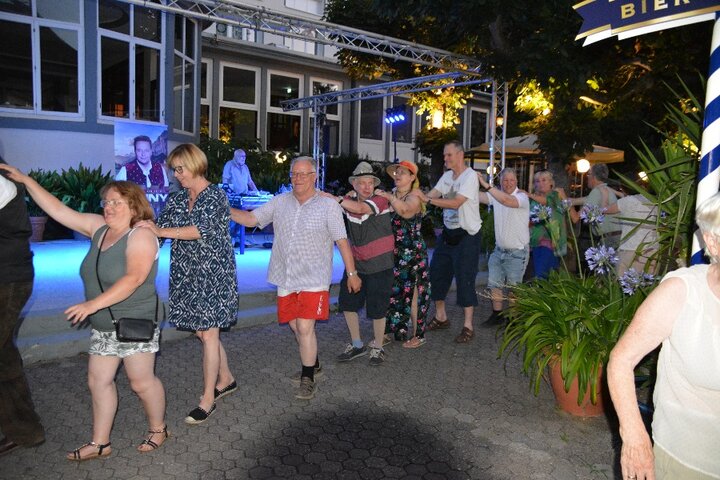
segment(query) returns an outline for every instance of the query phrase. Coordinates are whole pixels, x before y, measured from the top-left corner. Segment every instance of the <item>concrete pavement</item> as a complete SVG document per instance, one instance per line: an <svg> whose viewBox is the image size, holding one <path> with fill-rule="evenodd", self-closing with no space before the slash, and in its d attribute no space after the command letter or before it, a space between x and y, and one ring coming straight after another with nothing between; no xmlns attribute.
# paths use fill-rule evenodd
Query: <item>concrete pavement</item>
<svg viewBox="0 0 720 480"><path fill-rule="evenodd" d="M146 429L144 414L121 369L117 380L120 402L112 437L113 453L106 459L77 463L66 461L63 453L91 440L91 405L86 383L87 355L31 365L27 371L36 406L47 430L47 441L39 447L19 450L0 458L0 479L269 479L532 479L615 479L617 428L607 418L577 419L556 410L549 386L543 385L539 397L532 396L516 356L498 360L495 331L477 328L473 342L459 346L452 341L460 327L462 313L451 296L448 303L453 326L448 330L427 333L428 344L416 350L403 349L400 344L390 344L384 366L369 367L365 356L344 365L333 361L348 339L347 328L338 314L316 328L325 376L319 383L316 398L308 402L294 399L290 376L299 370L297 347L289 329L272 324L236 329L223 335L230 363L240 387L237 392L218 401L217 411L201 426L188 426L182 421L201 395L201 345L193 337L163 342L156 369L167 390L167 421L172 437L157 451L142 455L135 450ZM476 325L490 313L489 303L485 298L476 312ZM365 338L371 336L371 321L360 323Z"/></svg>

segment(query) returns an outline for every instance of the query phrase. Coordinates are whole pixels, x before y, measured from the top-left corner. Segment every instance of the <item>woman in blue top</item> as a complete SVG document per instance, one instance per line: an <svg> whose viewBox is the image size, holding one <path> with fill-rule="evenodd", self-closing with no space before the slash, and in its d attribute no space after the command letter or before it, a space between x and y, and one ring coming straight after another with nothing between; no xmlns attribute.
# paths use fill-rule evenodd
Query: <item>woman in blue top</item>
<svg viewBox="0 0 720 480"><path fill-rule="evenodd" d="M206 155L193 144L182 144L173 150L167 158L167 164L174 172L175 177L183 188L169 199L157 222L144 222L139 225L149 227L158 237L172 239L169 299L169 321L181 330L194 331L203 344L203 361L204 389L199 405L189 413L184 422L190 424L203 423L215 410L215 400L236 390L237 385L228 365L227 355L220 340L220 330L235 324L238 305L236 268L235 259L228 228L230 217L228 200L224 192L204 178L208 165Z"/></svg>

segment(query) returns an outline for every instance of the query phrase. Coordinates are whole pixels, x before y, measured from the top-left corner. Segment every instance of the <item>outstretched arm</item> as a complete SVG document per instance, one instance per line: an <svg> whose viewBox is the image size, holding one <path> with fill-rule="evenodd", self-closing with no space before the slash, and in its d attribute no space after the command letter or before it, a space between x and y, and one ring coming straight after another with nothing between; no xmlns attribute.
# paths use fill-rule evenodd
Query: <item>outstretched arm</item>
<svg viewBox="0 0 720 480"><path fill-rule="evenodd" d="M243 225L246 227L254 227L258 225L258 221L254 214L251 212L230 207L230 213L231 219L235 222Z"/></svg>
<svg viewBox="0 0 720 480"><path fill-rule="evenodd" d="M80 213L72 209L65 205L41 186L33 179L16 168L5 164L0 164L0 168L8 173L8 177L12 180L24 184L28 192L36 203L50 216L56 221L69 228L85 235L91 237L97 229L105 223L102 215L84 213Z"/></svg>

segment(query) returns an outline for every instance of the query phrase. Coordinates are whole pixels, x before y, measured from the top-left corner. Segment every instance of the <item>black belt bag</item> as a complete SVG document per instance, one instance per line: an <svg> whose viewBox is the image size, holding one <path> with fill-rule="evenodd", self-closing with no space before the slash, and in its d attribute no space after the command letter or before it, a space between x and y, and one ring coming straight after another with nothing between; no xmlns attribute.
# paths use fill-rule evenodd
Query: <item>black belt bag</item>
<svg viewBox="0 0 720 480"><path fill-rule="evenodd" d="M467 231L462 228L453 229L449 229L445 226L442 231L442 236L443 240L447 245L451 246L455 246L459 244L462 240L464 238L468 235Z"/></svg>
<svg viewBox="0 0 720 480"><path fill-rule="evenodd" d="M116 331L116 337L119 342L148 342L153 339L157 325L159 301L158 295L156 294L155 319L135 318L124 317L119 319L115 319L110 307L107 307ZM96 275L101 292L105 293L100 280L98 271L99 258L102 251L101 249L104 238L105 232L98 248L98 254L96 258Z"/></svg>

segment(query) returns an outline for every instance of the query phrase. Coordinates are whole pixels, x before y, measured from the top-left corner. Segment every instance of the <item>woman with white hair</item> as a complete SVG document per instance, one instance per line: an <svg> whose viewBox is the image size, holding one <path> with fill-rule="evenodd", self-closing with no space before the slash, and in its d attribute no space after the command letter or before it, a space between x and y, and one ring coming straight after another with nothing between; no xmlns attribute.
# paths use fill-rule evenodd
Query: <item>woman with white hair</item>
<svg viewBox="0 0 720 480"><path fill-rule="evenodd" d="M669 273L639 308L627 330L612 351L607 369L610 392L619 419L622 442L621 461L623 479L699 479L720 478L720 329L720 192L700 205L696 212L696 222L699 226L705 243L705 251L712 263L683 268ZM658 359L651 441L640 414L635 390L634 369L641 359L662 343Z"/></svg>

